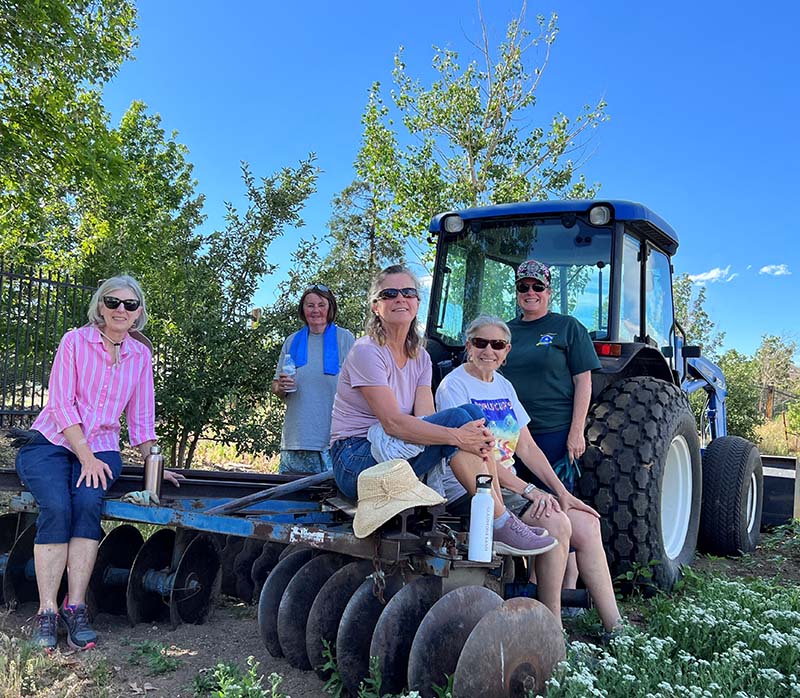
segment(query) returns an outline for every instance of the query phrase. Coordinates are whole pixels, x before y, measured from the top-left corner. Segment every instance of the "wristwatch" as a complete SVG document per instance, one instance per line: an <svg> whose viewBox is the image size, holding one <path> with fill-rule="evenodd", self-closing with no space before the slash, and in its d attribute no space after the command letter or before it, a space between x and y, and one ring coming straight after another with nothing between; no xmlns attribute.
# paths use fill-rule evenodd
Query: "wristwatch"
<svg viewBox="0 0 800 698"><path fill-rule="evenodd" d="M531 493L533 491L537 489L535 485L531 483L530 483L526 485L521 494L524 497Z"/></svg>

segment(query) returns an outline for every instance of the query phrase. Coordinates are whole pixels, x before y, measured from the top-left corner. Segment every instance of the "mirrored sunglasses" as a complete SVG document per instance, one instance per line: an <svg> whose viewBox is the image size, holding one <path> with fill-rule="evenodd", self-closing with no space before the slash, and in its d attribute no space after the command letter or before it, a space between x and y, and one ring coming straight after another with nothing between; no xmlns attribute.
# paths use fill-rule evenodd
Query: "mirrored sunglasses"
<svg viewBox="0 0 800 698"><path fill-rule="evenodd" d="M330 293L330 288L323 284L313 284L306 288L304 293L307 293L316 291L320 291L324 293Z"/></svg>
<svg viewBox="0 0 800 698"><path fill-rule="evenodd" d="M533 291L541 293L542 292L549 288L549 286L539 281L535 281L530 284L522 281L516 282L516 289L518 293L525 293L532 289Z"/></svg>
<svg viewBox="0 0 800 698"><path fill-rule="evenodd" d="M414 298L420 298L417 289L413 287L407 287L402 289L392 288L387 288L383 289L377 293L376 299L381 300L394 299L401 295L405 298L409 299Z"/></svg>
<svg viewBox="0 0 800 698"><path fill-rule="evenodd" d="M470 342L476 349L484 349L489 345L493 350L500 351L505 349L509 342L501 339L491 340L479 337L475 337L470 340Z"/></svg>
<svg viewBox="0 0 800 698"><path fill-rule="evenodd" d="M121 303L123 305L126 311L132 312L138 309L142 303L137 299L130 299L122 300L112 296L103 296L102 300L106 308L113 310L118 308Z"/></svg>

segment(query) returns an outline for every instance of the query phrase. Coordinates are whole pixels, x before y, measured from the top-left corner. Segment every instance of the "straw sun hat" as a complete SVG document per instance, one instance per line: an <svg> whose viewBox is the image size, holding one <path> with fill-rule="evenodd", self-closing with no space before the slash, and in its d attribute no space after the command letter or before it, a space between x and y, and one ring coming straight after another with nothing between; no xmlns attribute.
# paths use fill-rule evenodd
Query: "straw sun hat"
<svg viewBox="0 0 800 698"><path fill-rule="evenodd" d="M419 480L408 461L400 459L393 459L363 470L358 477L358 504L353 526L354 534L359 538L367 537L385 523L402 511L417 506L432 506L446 502L445 498Z"/></svg>

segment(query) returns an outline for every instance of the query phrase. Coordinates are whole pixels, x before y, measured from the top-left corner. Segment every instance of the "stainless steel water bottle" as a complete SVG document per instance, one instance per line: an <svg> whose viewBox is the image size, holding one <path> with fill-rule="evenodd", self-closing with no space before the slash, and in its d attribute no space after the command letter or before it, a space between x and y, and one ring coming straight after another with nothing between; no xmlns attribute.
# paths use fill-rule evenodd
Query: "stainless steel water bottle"
<svg viewBox="0 0 800 698"><path fill-rule="evenodd" d="M490 562L492 558L493 530L494 516L494 501L491 490L492 476L486 474L476 475L476 492L471 501L469 538L468 559L477 562Z"/></svg>
<svg viewBox="0 0 800 698"><path fill-rule="evenodd" d="M145 458L144 471L144 489L159 497L162 483L164 467L164 458L159 445L155 444L150 447L150 454Z"/></svg>

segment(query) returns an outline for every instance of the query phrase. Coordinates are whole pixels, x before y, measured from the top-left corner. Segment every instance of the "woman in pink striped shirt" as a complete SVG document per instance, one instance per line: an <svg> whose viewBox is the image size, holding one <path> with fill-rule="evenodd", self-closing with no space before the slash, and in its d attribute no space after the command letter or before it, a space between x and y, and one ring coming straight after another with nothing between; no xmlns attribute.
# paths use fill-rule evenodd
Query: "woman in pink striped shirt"
<svg viewBox="0 0 800 698"><path fill-rule="evenodd" d="M39 510L34 555L39 602L34 642L48 651L55 648L57 623L65 624L69 646L86 650L96 644L96 635L89 622L85 604L85 595L102 535L100 523L103 493L121 473L120 438L120 418L124 411L131 443L145 456L156 439L152 358L150 349L130 336L129 331L142 329L147 317L142 289L131 276L118 276L105 281L92 297L88 311L89 325L67 332L60 342L50 374L48 402L33 424L29 440L17 454L16 467L20 478L36 499ZM65 567L68 571L68 595L58 613L56 596Z"/></svg>

